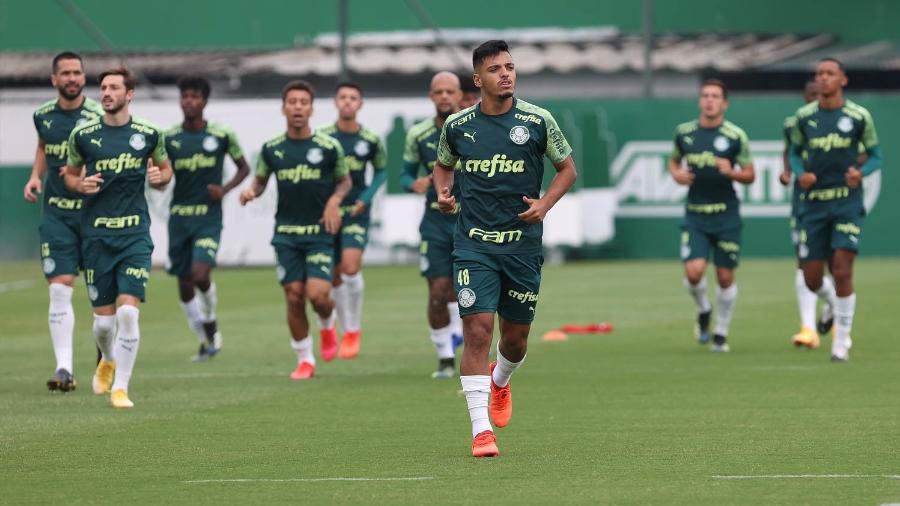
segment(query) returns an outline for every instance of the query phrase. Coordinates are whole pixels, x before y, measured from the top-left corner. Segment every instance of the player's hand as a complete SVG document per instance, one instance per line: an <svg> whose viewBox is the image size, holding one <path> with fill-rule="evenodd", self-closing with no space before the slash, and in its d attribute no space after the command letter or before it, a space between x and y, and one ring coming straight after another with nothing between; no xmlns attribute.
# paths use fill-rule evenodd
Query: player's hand
<svg viewBox="0 0 900 506"><path fill-rule="evenodd" d="M98 193L104 181L100 173L98 173L82 178L79 182L78 189L79 193L90 195Z"/></svg>
<svg viewBox="0 0 900 506"><path fill-rule="evenodd" d="M240 204L243 206L249 202L257 198L257 195L254 188L252 186L242 191L239 197Z"/></svg>
<svg viewBox="0 0 900 506"><path fill-rule="evenodd" d="M727 159L720 157L715 158L717 168L720 174L728 178L732 178L734 174L734 168L731 162Z"/></svg>
<svg viewBox="0 0 900 506"><path fill-rule="evenodd" d="M366 203L360 200L357 200L354 205L352 209L350 214L352 217L356 217L360 215L365 211L367 207Z"/></svg>
<svg viewBox="0 0 900 506"><path fill-rule="evenodd" d="M425 193L432 184L432 179L430 175L428 176L424 176L416 179L411 186L412 191L419 194Z"/></svg>
<svg viewBox="0 0 900 506"><path fill-rule="evenodd" d="M807 190L813 186L817 182L817 178L815 174L811 172L804 172L798 179L798 183L801 189Z"/></svg>
<svg viewBox="0 0 900 506"><path fill-rule="evenodd" d="M779 181L782 185L787 186L790 184L792 177L792 172L788 171L783 171L779 176Z"/></svg>
<svg viewBox="0 0 900 506"><path fill-rule="evenodd" d="M340 206L336 204L327 203L326 205L320 222L324 224L326 231L330 234L334 235L338 233L340 229L342 221Z"/></svg>
<svg viewBox="0 0 900 506"><path fill-rule="evenodd" d="M528 205L528 209L522 213L517 214L519 218L529 224L533 224L542 222L550 208L547 202L543 199L532 199L524 195L522 199L524 203Z"/></svg>
<svg viewBox="0 0 900 506"><path fill-rule="evenodd" d="M153 187L158 188L165 185L162 174L158 166L154 164L152 159L148 159L147 176L147 180Z"/></svg>
<svg viewBox="0 0 900 506"><path fill-rule="evenodd" d="M681 185L689 186L693 183L695 178L695 174L692 171L682 168L678 170L673 172L673 177L676 182Z"/></svg>
<svg viewBox="0 0 900 506"><path fill-rule="evenodd" d="M208 184L207 189L209 196L212 201L221 201L225 194L224 188L220 185L216 184Z"/></svg>
<svg viewBox="0 0 900 506"><path fill-rule="evenodd" d="M862 175L861 171L856 168L852 166L847 169L846 175L846 180L848 187L853 188L857 188L860 186L862 179Z"/></svg>
<svg viewBox="0 0 900 506"><path fill-rule="evenodd" d="M42 181L38 178L30 178L26 184L24 188L24 196L25 200L31 203L37 203L37 195L42 194Z"/></svg>
<svg viewBox="0 0 900 506"><path fill-rule="evenodd" d="M437 197L437 201L440 211L445 214L453 214L456 208L456 199L451 193L450 188L444 187L440 192Z"/></svg>
<svg viewBox="0 0 900 506"><path fill-rule="evenodd" d="M65 165L61 166L58 172L58 176L61 178L65 178L64 177L68 169L69 168Z"/></svg>

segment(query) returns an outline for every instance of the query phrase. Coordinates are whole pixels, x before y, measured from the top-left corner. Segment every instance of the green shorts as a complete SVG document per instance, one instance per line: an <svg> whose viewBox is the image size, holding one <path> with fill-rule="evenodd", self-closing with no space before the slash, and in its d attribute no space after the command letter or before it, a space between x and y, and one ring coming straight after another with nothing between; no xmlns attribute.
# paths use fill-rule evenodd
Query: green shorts
<svg viewBox="0 0 900 506"><path fill-rule="evenodd" d="M716 266L729 269L734 269L738 266L741 246L741 226L723 230L707 231L691 225L683 224L682 229L680 252L681 259L685 262L699 258L708 259L712 250L713 261Z"/></svg>
<svg viewBox="0 0 900 506"><path fill-rule="evenodd" d="M168 225L169 237L169 247L168 251L170 265L168 269L168 273L181 277L190 277L193 263L204 263L213 268L216 264L216 256L219 245L222 227L220 222L202 223L191 222L185 219L170 218Z"/></svg>
<svg viewBox="0 0 900 506"><path fill-rule="evenodd" d="M436 241L423 239L420 244L420 257L419 262L421 276L428 278L432 278L449 277L453 276L453 237L449 235L446 239Z"/></svg>
<svg viewBox="0 0 900 506"><path fill-rule="evenodd" d="M96 307L114 304L118 295L125 294L135 296L144 302L146 286L149 276L153 246L151 238L145 234L132 234L123 236L101 236L84 238L82 252L84 259L85 279L92 306Z"/></svg>
<svg viewBox="0 0 900 506"><path fill-rule="evenodd" d="M356 217L352 217L345 215L342 221L340 233L336 235L335 248L335 252L341 251L342 249L353 248L364 250L368 241L369 217L364 215Z"/></svg>
<svg viewBox="0 0 900 506"><path fill-rule="evenodd" d="M83 264L81 250L80 217L79 213L73 213L73 217L45 211L39 229L41 249L42 270L47 279L63 275L77 275Z"/></svg>
<svg viewBox="0 0 900 506"><path fill-rule="evenodd" d="M812 260L821 260L829 258L835 250L840 249L858 252L862 229L865 219L866 212L861 198L851 198L821 202L805 202L799 219L799 240L798 255L801 261Z"/></svg>
<svg viewBox="0 0 900 506"><path fill-rule="evenodd" d="M460 315L465 316L478 313L495 312L503 319L515 323L530 324L534 319L540 286L543 255L539 253L530 255L492 254L456 249L453 253L454 284L458 297Z"/></svg>
<svg viewBox="0 0 900 506"><path fill-rule="evenodd" d="M330 283L332 279L334 266L334 246L327 244L289 244L280 242L273 244L276 254L276 272L279 281L282 285L297 281L304 282L311 277L325 280Z"/></svg>

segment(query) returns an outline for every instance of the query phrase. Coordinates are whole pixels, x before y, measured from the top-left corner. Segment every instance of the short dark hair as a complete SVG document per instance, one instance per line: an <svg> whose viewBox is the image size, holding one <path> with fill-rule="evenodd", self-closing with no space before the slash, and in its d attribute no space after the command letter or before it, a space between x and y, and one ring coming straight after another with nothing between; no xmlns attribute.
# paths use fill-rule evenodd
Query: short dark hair
<svg viewBox="0 0 900 506"><path fill-rule="evenodd" d="M359 93L361 98L363 95L363 90L360 84L356 82L350 81L342 81L337 84L335 88L335 94L337 94L341 88L348 88L355 89Z"/></svg>
<svg viewBox="0 0 900 506"><path fill-rule="evenodd" d="M107 77L113 75L117 75L122 76L126 90L134 90L137 83L137 79L133 72L125 66L115 67L102 72L98 75L98 84L102 84L103 80Z"/></svg>
<svg viewBox="0 0 900 506"><path fill-rule="evenodd" d="M304 80L294 80L287 83L284 87L282 93L282 99L284 103L289 92L293 90L300 90L305 91L310 94L311 99L315 99L315 92L313 86L308 82Z"/></svg>
<svg viewBox="0 0 900 506"><path fill-rule="evenodd" d="M55 74L58 69L58 65L61 60L73 59L77 59L83 67L83 61L81 56L76 53L69 51L65 51L58 54L53 58L52 63L52 73Z"/></svg>
<svg viewBox="0 0 900 506"><path fill-rule="evenodd" d="M187 75L189 76L184 76L178 79L177 86L182 93L186 90L195 90L200 92L204 100L208 100L211 90L210 82L204 77L193 75Z"/></svg>
<svg viewBox="0 0 900 506"><path fill-rule="evenodd" d="M502 40L488 40L477 47L473 52L473 69L477 70L477 69L484 61L488 57L496 55L502 52L509 52L509 47L506 41Z"/></svg>
<svg viewBox="0 0 900 506"><path fill-rule="evenodd" d="M845 72L845 68L842 62L836 58L834 57L825 57L821 59L820 59L818 63L828 62L832 62L836 64L841 72Z"/></svg>
<svg viewBox="0 0 900 506"><path fill-rule="evenodd" d="M479 93L479 89L475 86L473 78L471 74L458 74L461 90L464 93Z"/></svg>
<svg viewBox="0 0 900 506"><path fill-rule="evenodd" d="M703 81L701 85L701 90L707 86L715 86L719 87L722 91L724 100L728 100L728 89L726 85L722 80L715 78L708 78Z"/></svg>

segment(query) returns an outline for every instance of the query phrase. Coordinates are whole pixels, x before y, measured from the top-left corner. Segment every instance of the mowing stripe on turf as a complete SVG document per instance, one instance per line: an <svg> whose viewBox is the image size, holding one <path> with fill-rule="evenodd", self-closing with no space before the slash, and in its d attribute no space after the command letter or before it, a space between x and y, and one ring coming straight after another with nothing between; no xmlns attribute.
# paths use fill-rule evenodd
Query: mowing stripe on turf
<svg viewBox="0 0 900 506"><path fill-rule="evenodd" d="M711 476L712 479L729 480L777 479L870 479L874 478L885 479L900 479L900 475L886 475L864 474L785 474L783 475L715 475Z"/></svg>
<svg viewBox="0 0 900 506"><path fill-rule="evenodd" d="M378 478L356 477L336 477L314 478L297 478L275 479L259 478L237 479L219 479L193 480L181 481L185 484L227 483L262 483L285 482L325 482L346 481L359 482L382 481L423 481L432 480L435 478L430 477L386 477Z"/></svg>
<svg viewBox="0 0 900 506"><path fill-rule="evenodd" d="M27 289L35 286L35 282L32 280L19 280L17 281L13 281L0 283L0 294L13 291Z"/></svg>

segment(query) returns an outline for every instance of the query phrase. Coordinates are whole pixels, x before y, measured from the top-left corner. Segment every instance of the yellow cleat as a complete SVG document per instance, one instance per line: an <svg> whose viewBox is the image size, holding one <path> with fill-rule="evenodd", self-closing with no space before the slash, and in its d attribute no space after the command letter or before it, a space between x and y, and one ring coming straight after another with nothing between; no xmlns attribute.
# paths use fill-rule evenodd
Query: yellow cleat
<svg viewBox="0 0 900 506"><path fill-rule="evenodd" d="M118 408L132 408L134 405L132 401L128 397L127 391L122 389L117 389L111 392L111 403L113 407Z"/></svg>
<svg viewBox="0 0 900 506"><path fill-rule="evenodd" d="M102 395L109 393L113 382L115 367L115 363L112 361L106 361L101 359L97 366L95 373L92 379L92 387L95 394Z"/></svg>
<svg viewBox="0 0 900 506"><path fill-rule="evenodd" d="M820 339L818 334L813 328L804 326L799 333L794 335L791 340L792 344L798 347L804 346L810 349L817 349L820 345Z"/></svg>

